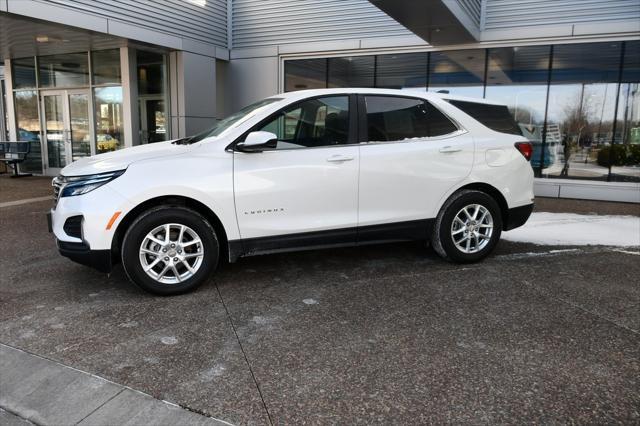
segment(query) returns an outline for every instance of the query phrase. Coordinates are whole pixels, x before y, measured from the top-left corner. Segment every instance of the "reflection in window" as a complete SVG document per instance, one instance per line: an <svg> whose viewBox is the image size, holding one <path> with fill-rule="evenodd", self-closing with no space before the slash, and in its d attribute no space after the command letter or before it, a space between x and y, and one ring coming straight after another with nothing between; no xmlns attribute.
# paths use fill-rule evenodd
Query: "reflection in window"
<svg viewBox="0 0 640 426"><path fill-rule="evenodd" d="M35 60L32 56L28 58L12 59L11 61L12 71L13 87L14 89L29 88L36 88L36 79Z"/></svg>
<svg viewBox="0 0 640 426"><path fill-rule="evenodd" d="M38 99L36 90L28 90L24 91L18 91L14 92L16 122L17 126L17 139L20 141L30 141L30 152L26 160L20 166L22 170L34 173L42 173L42 150L40 140L40 124L38 112Z"/></svg>
<svg viewBox="0 0 640 426"><path fill-rule="evenodd" d="M0 102L2 103L2 107L3 115L0 120L3 120L3 127L6 133L0 135L0 139L8 141L9 139L9 126L8 128L9 119L7 107L7 98L6 100L7 94L6 87L4 78L0 82Z"/></svg>
<svg viewBox="0 0 640 426"><path fill-rule="evenodd" d="M286 109L273 120L260 128L259 130L274 133L278 138L278 143L276 149L288 149L310 147L318 147L348 143L349 129L349 98L345 96L331 96L322 98L307 100Z"/></svg>
<svg viewBox="0 0 640 426"><path fill-rule="evenodd" d="M375 60L373 56L359 56L355 57L330 58L328 65L329 72L328 79L328 87L332 88L337 87L374 87L374 64Z"/></svg>
<svg viewBox="0 0 640 426"><path fill-rule="evenodd" d="M311 89L326 88L327 82L327 59L302 59L304 60L285 61L285 92L307 89Z"/></svg>
<svg viewBox="0 0 640 426"><path fill-rule="evenodd" d="M555 162L560 140L556 125L552 130L547 132L546 143L543 151L543 135L550 50L550 46L528 46L490 49L488 56L486 98L508 106L523 135L532 142L534 150L531 161L532 168L539 169L541 164L548 167Z"/></svg>
<svg viewBox="0 0 640 426"><path fill-rule="evenodd" d="M482 98L484 85L485 55L485 49L475 49L473 50L464 50L432 52L430 58L429 73L429 90L448 90L449 93L464 96Z"/></svg>
<svg viewBox="0 0 640 426"><path fill-rule="evenodd" d="M630 41L625 43L624 61L620 91L615 137L615 145L610 153L606 153L607 161L611 163L611 180L622 181L640 181L640 41ZM603 157L600 161L606 161ZM604 157L605 153L599 155Z"/></svg>
<svg viewBox="0 0 640 426"><path fill-rule="evenodd" d="M428 53L410 53L408 54L399 54L381 55L377 56L376 79L376 87L383 88L393 88L397 89L406 88L426 88L427 72Z"/></svg>
<svg viewBox="0 0 640 426"><path fill-rule="evenodd" d="M103 87L94 89L95 122L96 144L96 152L100 153L117 150L124 147L122 117L122 87Z"/></svg>
<svg viewBox="0 0 640 426"><path fill-rule="evenodd" d="M547 122L549 134L557 134L561 140L553 163L543 169L543 175L554 177L592 179L606 179L609 173L609 162L603 160L609 156L599 153L608 151L613 138L613 124L615 116L615 105L621 48L621 43L600 43L594 44L554 46L553 61L549 93Z"/></svg>
<svg viewBox="0 0 640 426"><path fill-rule="evenodd" d="M44 56L38 57L39 83L39 87L64 87L89 86L89 74L88 57L87 53L71 53L69 54L63 54Z"/></svg>
<svg viewBox="0 0 640 426"><path fill-rule="evenodd" d="M121 78L120 55L120 49L111 49L109 50L95 51L91 53L92 57L92 72L93 84L97 85L108 84L121 84Z"/></svg>
<svg viewBox="0 0 640 426"><path fill-rule="evenodd" d="M367 142L385 142L400 141L437 136L448 134L457 130L454 124L435 107L421 99L387 96L365 96L367 124Z"/></svg>
<svg viewBox="0 0 640 426"><path fill-rule="evenodd" d="M158 53L137 50L136 54L137 64L138 92L139 106L140 130L140 143L144 144L162 141L169 139L167 113L166 90L167 85L166 76L166 55Z"/></svg>

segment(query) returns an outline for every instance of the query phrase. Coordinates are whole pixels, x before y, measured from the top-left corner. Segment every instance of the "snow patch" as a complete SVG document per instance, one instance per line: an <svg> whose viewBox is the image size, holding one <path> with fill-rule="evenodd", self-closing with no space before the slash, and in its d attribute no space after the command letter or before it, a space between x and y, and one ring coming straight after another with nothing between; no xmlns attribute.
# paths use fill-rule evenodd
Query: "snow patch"
<svg viewBox="0 0 640 426"><path fill-rule="evenodd" d="M585 215L566 213L554 213L541 212L533 213L525 225L512 231L505 232L501 235L506 240L517 242L527 242L542 245L599 245L625 247L640 246L640 217L630 216L596 215Z"/></svg>
<svg viewBox="0 0 640 426"><path fill-rule="evenodd" d="M264 325L268 323L269 322L268 319L262 316L254 316L252 319L253 322L259 325Z"/></svg>
<svg viewBox="0 0 640 426"><path fill-rule="evenodd" d="M169 345L174 345L178 343L178 339L176 337L170 336L165 336L160 339L162 344Z"/></svg>
<svg viewBox="0 0 640 426"><path fill-rule="evenodd" d="M200 374L202 381L208 382L213 380L217 377L219 377L223 375L226 369L225 365L220 364L216 364L211 368L205 371Z"/></svg>

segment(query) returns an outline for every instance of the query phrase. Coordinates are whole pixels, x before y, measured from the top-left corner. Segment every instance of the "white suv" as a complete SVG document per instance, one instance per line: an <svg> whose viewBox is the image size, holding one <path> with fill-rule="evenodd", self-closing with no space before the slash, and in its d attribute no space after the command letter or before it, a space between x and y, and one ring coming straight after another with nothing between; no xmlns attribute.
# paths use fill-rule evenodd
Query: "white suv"
<svg viewBox="0 0 640 426"><path fill-rule="evenodd" d="M523 225L533 209L533 174L528 162L533 150L504 106L435 93L378 89L330 89L292 92L264 99L217 123L212 129L185 139L134 147L78 160L65 168L53 181L56 203L48 218L62 256L107 272L121 259L128 277L140 287L158 294L174 294L191 290L207 279L223 258L233 262L243 256L285 251L406 240L430 240L438 255L456 262L475 262L489 255L503 231Z"/></svg>

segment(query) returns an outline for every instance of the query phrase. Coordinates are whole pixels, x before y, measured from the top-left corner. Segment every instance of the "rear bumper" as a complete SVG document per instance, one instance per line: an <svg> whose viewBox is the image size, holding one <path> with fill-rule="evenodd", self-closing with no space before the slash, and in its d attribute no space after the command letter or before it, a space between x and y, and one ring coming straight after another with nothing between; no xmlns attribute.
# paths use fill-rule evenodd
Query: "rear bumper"
<svg viewBox="0 0 640 426"><path fill-rule="evenodd" d="M56 239L58 249L61 255L68 258L73 261L80 264L91 267L101 272L110 273L112 268L111 250L92 250L84 243L65 242Z"/></svg>
<svg viewBox="0 0 640 426"><path fill-rule="evenodd" d="M507 231L517 228L525 224L532 212L534 207L534 203L522 206L509 209L504 225L504 230Z"/></svg>

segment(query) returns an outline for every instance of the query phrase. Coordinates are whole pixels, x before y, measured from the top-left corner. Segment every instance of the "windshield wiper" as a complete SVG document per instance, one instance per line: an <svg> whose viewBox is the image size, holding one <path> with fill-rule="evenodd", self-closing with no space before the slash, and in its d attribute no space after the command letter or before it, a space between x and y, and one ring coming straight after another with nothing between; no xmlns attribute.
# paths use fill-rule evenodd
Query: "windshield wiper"
<svg viewBox="0 0 640 426"><path fill-rule="evenodd" d="M187 138L178 139L172 142L172 144L181 145L191 144L192 142L193 137L185 137Z"/></svg>

